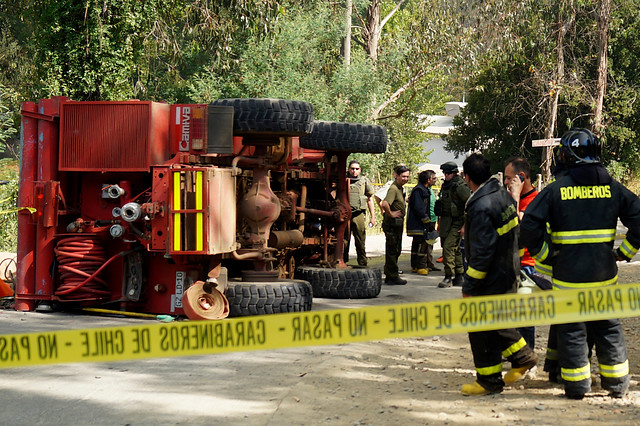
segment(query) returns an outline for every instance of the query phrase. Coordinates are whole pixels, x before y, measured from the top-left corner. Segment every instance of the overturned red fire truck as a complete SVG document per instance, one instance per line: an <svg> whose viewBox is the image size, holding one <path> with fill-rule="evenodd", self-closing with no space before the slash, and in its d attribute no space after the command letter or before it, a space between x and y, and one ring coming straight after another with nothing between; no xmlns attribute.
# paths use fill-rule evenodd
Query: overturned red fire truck
<svg viewBox="0 0 640 426"><path fill-rule="evenodd" d="M381 285L380 269L347 267L342 260L343 237L351 215L345 162L351 152L380 153L386 151L387 133L383 126L338 122L314 121L312 105L300 101L273 99L225 99L206 104L173 105L146 101L74 101L61 96L23 104L22 121L23 130L19 198L20 205L15 308L20 311L83 308L89 307L141 313L184 315L193 320L311 310L312 297L361 298L378 296Z"/></svg>

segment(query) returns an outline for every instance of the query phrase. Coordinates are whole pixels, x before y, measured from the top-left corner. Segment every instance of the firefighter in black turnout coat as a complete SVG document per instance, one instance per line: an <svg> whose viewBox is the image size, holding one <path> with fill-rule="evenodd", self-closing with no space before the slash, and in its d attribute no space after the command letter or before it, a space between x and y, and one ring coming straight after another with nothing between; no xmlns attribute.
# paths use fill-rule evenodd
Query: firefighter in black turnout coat
<svg viewBox="0 0 640 426"><path fill-rule="evenodd" d="M586 129L576 129L563 134L557 157L566 170L557 180L546 187L527 208L521 226L520 239L537 261L551 270L554 290L598 288L617 285L617 260L631 260L640 246L640 199L612 178L600 162L601 146L599 139ZM629 369L623 332L618 319L611 319L558 325L558 353L561 380L564 384L566 397L581 400L591 387L591 374L587 333L594 339L601 377L601 386L613 397L624 397L629 385ZM618 218L629 229L626 238L617 249L613 250Z"/></svg>
<svg viewBox="0 0 640 426"><path fill-rule="evenodd" d="M511 293L516 291L519 279L520 265L518 241L518 218L516 204L513 198L500 184L498 179L491 175L489 161L480 154L471 154L463 163L465 180L473 192L466 205L465 226L465 253L468 265L464 278L463 296L478 296ZM461 392L466 395L480 395L501 392L505 384L512 384L523 377L525 373L537 364L537 357L515 328L468 333L476 371L476 382L463 385ZM502 378L502 357L507 358L513 366Z"/></svg>

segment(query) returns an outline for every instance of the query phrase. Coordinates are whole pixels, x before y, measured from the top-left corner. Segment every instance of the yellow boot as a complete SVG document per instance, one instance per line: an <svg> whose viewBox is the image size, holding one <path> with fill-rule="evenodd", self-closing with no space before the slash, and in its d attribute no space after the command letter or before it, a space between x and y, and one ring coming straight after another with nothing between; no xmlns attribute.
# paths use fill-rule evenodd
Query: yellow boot
<svg viewBox="0 0 640 426"><path fill-rule="evenodd" d="M535 366L535 365L526 366L522 367L512 368L506 373L503 379L506 385L511 385L520 380L524 377L527 372Z"/></svg>
<svg viewBox="0 0 640 426"><path fill-rule="evenodd" d="M420 269L416 269L414 272L420 275L428 275L429 271L429 269L425 268L418 268Z"/></svg>
<svg viewBox="0 0 640 426"><path fill-rule="evenodd" d="M481 385L477 382L469 384L464 384L461 389L461 393L464 395L473 396L478 396L490 394L491 392L487 390Z"/></svg>

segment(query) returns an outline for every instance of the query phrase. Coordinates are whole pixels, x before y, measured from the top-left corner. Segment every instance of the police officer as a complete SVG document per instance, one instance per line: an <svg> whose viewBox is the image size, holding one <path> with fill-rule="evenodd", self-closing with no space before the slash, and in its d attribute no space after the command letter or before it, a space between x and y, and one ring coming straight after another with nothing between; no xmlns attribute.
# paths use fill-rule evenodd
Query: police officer
<svg viewBox="0 0 640 426"><path fill-rule="evenodd" d="M557 158L567 170L544 189L529 205L522 220L520 234L521 240L536 260L552 270L553 290L603 288L617 284L617 260L631 260L640 246L640 200L620 183L612 179L601 163L601 142L588 129L573 129L562 136ZM573 399L582 399L592 386L587 335L593 336L600 369L601 385L613 397L624 397L629 385L629 369L623 332L618 319L558 324L558 359L566 396ZM613 250L618 217L628 229L625 239L617 249Z"/></svg>
<svg viewBox="0 0 640 426"><path fill-rule="evenodd" d="M371 183L367 177L361 174L361 168L360 164L357 160L353 160L349 163L347 175L350 181L350 206L352 211L350 225L350 231L353 236L357 255L357 262L359 266L367 266L367 261L365 245L367 221L367 216L366 212L368 208L370 218L368 223L371 228L375 223L373 196L375 192ZM344 247L344 261L347 262L349 258L350 235L347 235Z"/></svg>
<svg viewBox="0 0 640 426"><path fill-rule="evenodd" d="M451 161L441 165L441 169L446 177L440 192L439 211L435 213L440 216L439 223L439 230L443 253L443 261L445 276L442 282L438 284L438 288L447 288L453 285L462 286L464 269L460 245L462 238L461 230L464 224L464 210L465 204L470 195L470 190L467 184L458 174L457 164Z"/></svg>
<svg viewBox="0 0 640 426"><path fill-rule="evenodd" d="M403 165L399 165L394 170L394 181L389 188L385 197L380 204L384 214L382 227L385 234L385 263L384 267L385 279L385 283L391 285L405 285L407 281L399 277L398 262L402 247L402 237L406 207L405 195L403 187L408 181L410 174L410 169Z"/></svg>

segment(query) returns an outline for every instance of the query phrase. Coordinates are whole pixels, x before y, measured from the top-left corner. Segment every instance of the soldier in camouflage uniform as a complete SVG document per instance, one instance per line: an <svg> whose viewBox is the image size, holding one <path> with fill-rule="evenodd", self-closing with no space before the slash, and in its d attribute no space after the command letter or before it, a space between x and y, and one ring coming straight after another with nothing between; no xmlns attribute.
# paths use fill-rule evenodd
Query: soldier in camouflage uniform
<svg viewBox="0 0 640 426"><path fill-rule="evenodd" d="M439 231L443 252L443 261L445 277L438 285L439 288L446 288L455 285L460 287L463 283L464 269L460 244L462 239L461 231L464 225L464 212L465 204L470 196L470 190L467 184L458 174L457 164L451 161L441 165L441 169L445 175L445 181L442 186L439 199L440 209Z"/></svg>

